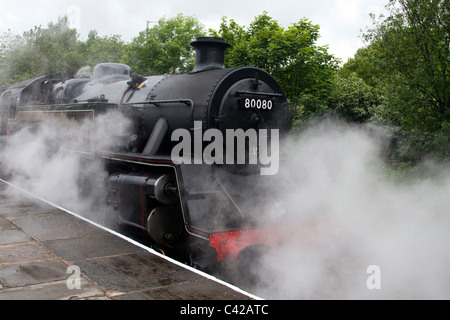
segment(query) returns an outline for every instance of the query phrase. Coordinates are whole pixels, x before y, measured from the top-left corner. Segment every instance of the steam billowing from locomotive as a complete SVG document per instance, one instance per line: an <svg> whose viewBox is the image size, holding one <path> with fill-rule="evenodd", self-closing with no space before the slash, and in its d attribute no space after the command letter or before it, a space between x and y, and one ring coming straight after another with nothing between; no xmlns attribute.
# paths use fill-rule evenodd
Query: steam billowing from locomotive
<svg viewBox="0 0 450 320"><path fill-rule="evenodd" d="M429 160L423 164L422 174L400 182L397 176L389 175L385 167L386 148L389 144L389 134L379 128L346 124L334 118L313 122L289 146L290 158L281 168L284 183L273 188L272 196L278 198L284 213L283 219L293 226L289 237L261 260L255 271L263 279L258 287L253 289L254 294L273 299L448 299L450 295L449 271L450 253L447 245L450 241L450 223L448 191L450 187L450 168Z"/></svg>
<svg viewBox="0 0 450 320"><path fill-rule="evenodd" d="M279 159L277 141L282 143L289 130L288 106L283 91L274 78L264 71L253 67L225 69L224 53L229 44L218 38L200 38L192 44L197 49L196 68L188 74L144 77L132 73L128 66L108 63L97 65L92 78L63 74L42 76L0 90L1 173L32 192L62 205L93 214L96 220L104 219L145 231L157 247L180 252L183 260L205 270L213 270L218 263L238 266L242 280L255 277L259 284L253 288L261 297L286 299L309 298L448 298L449 233L449 171L443 168L439 179L416 182L410 185L397 184L384 175L380 156L386 138L381 131L351 126L332 120L315 123L300 136L286 143L288 159ZM381 273L381 289L368 287L375 274L367 273L371 266L378 266ZM277 168L276 175L261 175L262 169ZM266 253L261 259L252 259L260 253ZM226 142L231 133L234 144ZM106 203L106 209L97 206Z"/></svg>
<svg viewBox="0 0 450 320"><path fill-rule="evenodd" d="M257 230L261 221L258 215L244 207L249 201L243 191L250 186L256 191L254 196L265 197L262 180L264 174L274 174L279 170L278 154L280 138L289 132L290 121L287 100L277 81L265 71L254 67L224 68L224 53L230 45L220 38L199 38L191 44L196 50L196 67L191 73L145 77L132 73L128 65L105 63L96 66L92 78L78 77L68 74L52 74L29 80L1 89L1 112L0 133L7 138L9 151L35 136L34 145L45 151L28 162L35 164L33 169L24 173L25 178L36 176L34 169L48 168L39 178L55 177L56 161L64 164L58 177L72 181L70 186L64 181L52 182L54 188L59 185L64 199L101 190L105 193L103 200L107 203L106 219L147 231L154 244L185 252L187 260L204 267L203 256L211 256L213 265L222 260L236 259L241 250L260 241L264 232L259 230L257 238L245 240L247 230ZM32 148L20 149L4 160L19 159L3 167L7 172L18 171L27 163L21 162ZM84 187L76 193L72 192L75 182ZM243 248L233 246L237 242L243 244ZM37 189L43 189L43 184L38 182ZM225 237L228 241L216 241Z"/></svg>

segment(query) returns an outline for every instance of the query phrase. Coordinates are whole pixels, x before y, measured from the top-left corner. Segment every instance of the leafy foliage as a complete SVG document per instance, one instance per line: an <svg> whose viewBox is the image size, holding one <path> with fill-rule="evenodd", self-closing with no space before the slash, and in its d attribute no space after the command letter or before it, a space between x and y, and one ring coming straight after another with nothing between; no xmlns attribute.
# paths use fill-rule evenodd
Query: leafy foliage
<svg viewBox="0 0 450 320"><path fill-rule="evenodd" d="M203 27L195 17L184 16L180 14L175 17L169 19L163 18L153 27L141 32L138 37L134 38L132 42L126 46L125 53L122 61L130 66L137 73L152 75L152 74L181 73L192 70L195 63L194 50L189 44L197 38L204 35Z"/></svg>
<svg viewBox="0 0 450 320"><path fill-rule="evenodd" d="M436 155L442 158L450 156L450 43L450 6L448 0L390 0L388 6L390 16L374 18L374 27L367 30L363 36L369 45L359 50L353 59L348 62L340 72L344 77L354 73L379 94L380 102L375 114L375 119L398 126L397 134L398 156L403 161L417 161L427 155Z"/></svg>
<svg viewBox="0 0 450 320"><path fill-rule="evenodd" d="M390 104L400 112L402 125L408 128L419 128L433 131L440 128L440 119L450 120L450 80L449 76L450 66L450 17L449 0L435 0L431 1L417 0L391 0L389 4L391 15L365 34L365 38L372 42L378 60L386 77L388 87L393 88L389 93Z"/></svg>
<svg viewBox="0 0 450 320"><path fill-rule="evenodd" d="M283 28L265 12L261 15L257 16L248 28L240 26L233 20L229 21L224 17L218 31L210 30L211 35L223 38L233 46L226 52L226 66L233 67L244 65L251 65L265 70L272 74L280 83L289 99L295 100L304 95L311 96L320 101L325 100L329 94L332 87L334 76L340 62L329 53L327 47L320 47L315 44L319 37L319 26L311 23L308 19L303 19L287 28Z"/></svg>
<svg viewBox="0 0 450 320"><path fill-rule="evenodd" d="M99 37L97 31L93 30L88 34L88 38L83 47L85 58L85 63L89 66L93 67L100 63L109 62L113 62L117 63L121 62L123 56L125 52L125 42L121 40L121 36L117 35Z"/></svg>
<svg viewBox="0 0 450 320"><path fill-rule="evenodd" d="M57 23L49 23L47 28L37 27L25 33L21 36L11 37L11 35L5 35L12 41L2 46L0 73L0 80L1 84L8 84L35 77L42 74L64 72L76 72L82 63L83 57L80 53L80 43L75 29L69 29L67 25L67 18L60 18Z"/></svg>
<svg viewBox="0 0 450 320"><path fill-rule="evenodd" d="M362 123L373 120L377 112L377 108L380 104L380 100L377 95L376 91L353 73L346 77L340 76L336 77L335 89L332 96L330 97L329 104L330 109L336 114L349 122Z"/></svg>

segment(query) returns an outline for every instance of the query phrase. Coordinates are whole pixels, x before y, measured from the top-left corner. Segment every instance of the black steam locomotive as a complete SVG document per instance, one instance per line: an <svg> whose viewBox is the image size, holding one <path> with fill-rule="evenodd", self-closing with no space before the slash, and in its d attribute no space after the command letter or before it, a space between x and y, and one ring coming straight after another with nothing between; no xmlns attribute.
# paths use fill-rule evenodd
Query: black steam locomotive
<svg viewBox="0 0 450 320"><path fill-rule="evenodd" d="M132 73L129 67L121 64L105 63L96 66L92 77L76 77L72 74L51 74L0 89L0 135L11 135L26 126L40 127L45 123L58 123L64 127L59 148L80 154L87 159L101 159L107 174L104 185L93 187L106 189L107 214L121 225L129 225L144 230L157 245L182 251L189 255L192 264L203 265L201 257L214 257L214 261L235 260L258 247L271 245L272 238L267 235L267 226L261 225L263 208L270 203L270 189L266 186L272 175L260 174L270 164L260 155L274 153L274 149L262 151L261 144L267 145L287 133L290 127L289 107L281 87L273 77L263 70L252 67L224 68L224 54L229 44L218 38L200 38L191 44L196 48L196 67L191 73L145 77ZM101 115L111 112L119 113L131 122L125 131L102 136L97 121ZM106 146L98 143L101 139L113 141ZM243 134L244 140L238 141Z"/></svg>

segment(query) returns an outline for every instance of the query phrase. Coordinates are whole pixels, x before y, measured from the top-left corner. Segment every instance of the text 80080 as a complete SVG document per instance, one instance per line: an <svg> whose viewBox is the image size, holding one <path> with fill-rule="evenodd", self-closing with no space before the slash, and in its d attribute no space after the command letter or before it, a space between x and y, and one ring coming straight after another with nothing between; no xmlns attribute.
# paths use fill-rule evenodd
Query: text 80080
<svg viewBox="0 0 450 320"><path fill-rule="evenodd" d="M274 105L273 101L272 100L260 99L253 99L247 98L243 100L243 103L242 103L245 108L245 109L249 109L268 110L272 110Z"/></svg>

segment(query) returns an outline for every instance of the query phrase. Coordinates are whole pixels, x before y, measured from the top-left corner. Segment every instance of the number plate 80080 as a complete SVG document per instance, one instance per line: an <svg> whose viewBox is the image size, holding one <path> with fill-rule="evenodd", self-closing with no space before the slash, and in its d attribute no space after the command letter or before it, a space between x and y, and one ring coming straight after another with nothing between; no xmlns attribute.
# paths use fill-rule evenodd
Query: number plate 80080
<svg viewBox="0 0 450 320"><path fill-rule="evenodd" d="M268 99L267 99L246 98L242 100L243 106L244 108L249 109L269 110L272 110L274 105L273 101Z"/></svg>

